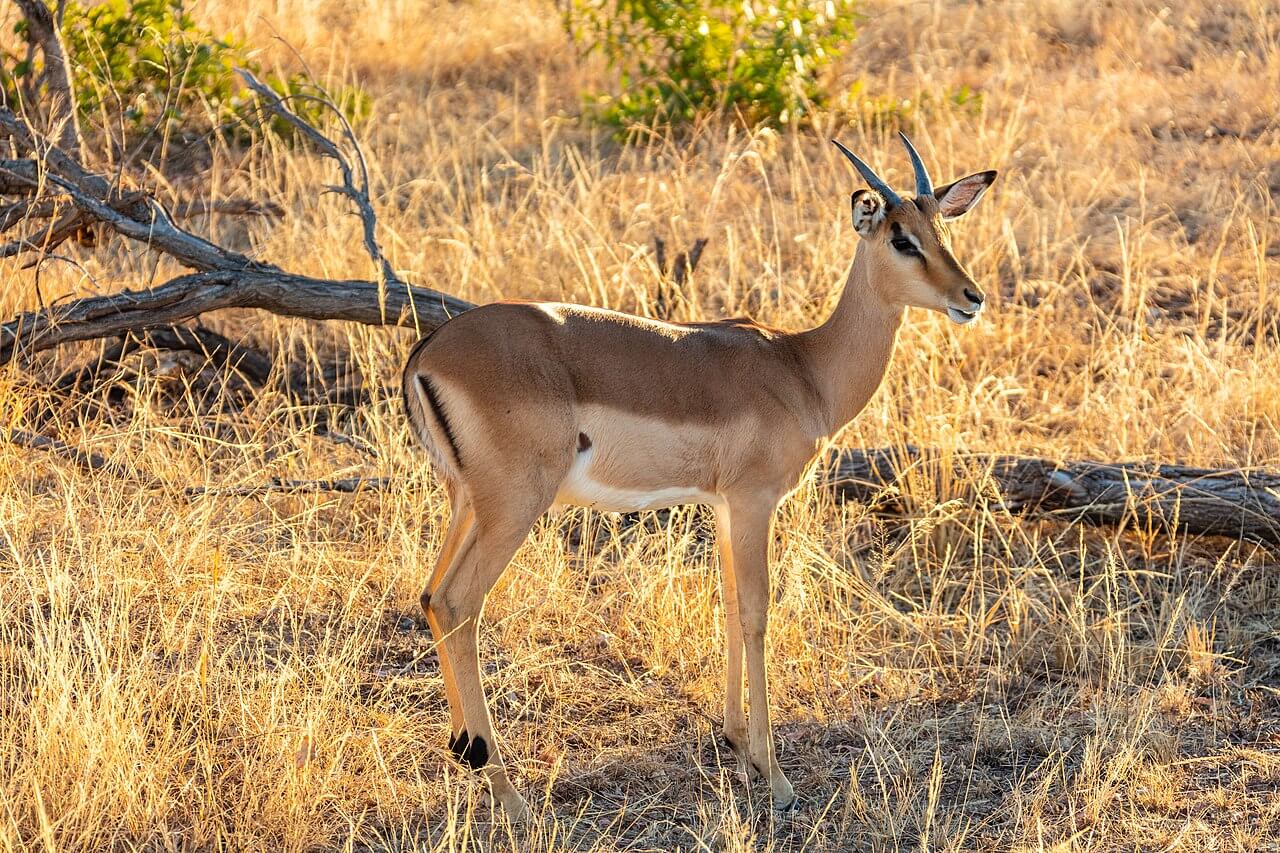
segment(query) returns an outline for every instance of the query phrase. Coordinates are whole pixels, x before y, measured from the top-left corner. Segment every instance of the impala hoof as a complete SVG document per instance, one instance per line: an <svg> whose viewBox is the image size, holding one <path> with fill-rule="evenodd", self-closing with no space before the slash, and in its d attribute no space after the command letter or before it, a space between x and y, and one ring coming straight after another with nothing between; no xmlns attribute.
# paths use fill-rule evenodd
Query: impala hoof
<svg viewBox="0 0 1280 853"><path fill-rule="evenodd" d="M773 796L773 806L775 810L785 812L793 810L798 805L798 799L791 783L784 776L772 784Z"/></svg>
<svg viewBox="0 0 1280 853"><path fill-rule="evenodd" d="M504 772L490 777L489 781L491 799L493 804L501 809L513 823L522 823L531 820L532 813L524 799L510 782Z"/></svg>

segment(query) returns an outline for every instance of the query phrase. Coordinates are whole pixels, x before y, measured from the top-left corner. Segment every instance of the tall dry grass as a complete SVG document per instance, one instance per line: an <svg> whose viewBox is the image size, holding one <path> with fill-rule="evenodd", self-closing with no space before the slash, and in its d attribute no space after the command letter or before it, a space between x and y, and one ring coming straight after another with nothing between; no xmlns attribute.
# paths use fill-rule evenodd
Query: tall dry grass
<svg viewBox="0 0 1280 853"><path fill-rule="evenodd" d="M744 783L718 737L724 639L708 516L692 508L629 523L575 512L539 525L491 599L482 636L488 689L508 757L539 818L525 830L493 822L478 783L449 760L443 687L416 599L448 514L444 497L409 444L397 400L382 397L413 337L401 332L240 313L206 319L279 354L280 373L341 359L376 397L339 427L373 449L318 438L274 388L243 409L220 410L231 392L191 363L150 357L103 417L83 418L68 404L57 426L63 438L169 484L151 492L10 446L0 447L0 836L5 849L397 849L1268 850L1280 839L1280 582L1274 555L1248 544L1139 529L1101 530L1010 517L981 481L924 485L913 515L892 521L806 486L780 511L770 660L780 760L806 801L796 814L774 816L765 790ZM957 252L993 297L984 322L961 330L913 311L885 388L839 442L1247 466L1280 465L1276 193L1280 191L1280 12L1265 2L1082 5L1050 0L985 5L875 2L834 83L904 100L970 85L984 96L976 110L931 106L915 114L915 137L939 179L997 166L1001 181L957 232ZM411 279L479 302L506 297L563 299L647 312L658 287L649 241L712 240L682 309L691 318L747 313L779 326L815 324L832 304L857 242L846 218L851 175L824 139L835 133L901 184L908 166L886 127L829 116L805 133L749 133L719 123L624 150L574 119L580 91L600 83L602 69L573 60L549 0L456 3L206 0L196 14L261 46L267 61L292 61L272 35L281 33L325 80L358 80L377 101L367 139L387 251ZM321 275L368 275L355 223L337 200L315 194L329 167L305 151L271 146L246 154L220 150L203 178L210 193L265 196L290 211L283 223L199 222L214 236L291 268ZM41 271L43 298L143 285L174 270L115 244ZM398 493L184 499L182 487L359 474L404 477ZM35 375L47 378L92 354L85 346L0 371L0 417L22 424ZM0 314L37 305L34 275L0 261Z"/></svg>

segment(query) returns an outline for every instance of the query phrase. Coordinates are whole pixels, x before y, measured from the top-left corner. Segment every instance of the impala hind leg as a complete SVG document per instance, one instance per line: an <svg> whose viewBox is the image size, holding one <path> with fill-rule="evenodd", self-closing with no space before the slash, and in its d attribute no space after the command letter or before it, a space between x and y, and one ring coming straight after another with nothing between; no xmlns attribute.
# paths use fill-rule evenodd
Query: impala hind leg
<svg viewBox="0 0 1280 853"><path fill-rule="evenodd" d="M474 512L469 502L460 489L449 484L448 489L451 511L451 519L432 573L420 597L420 603L426 617L435 642L450 715L449 748L456 753L458 745L465 735L465 725L462 706L459 696L453 671L444 640L445 634L430 605L431 598L449 567L456 562L470 545L474 524Z"/></svg>
<svg viewBox="0 0 1280 853"><path fill-rule="evenodd" d="M766 639L770 593L768 554L775 501L749 500L731 504L731 550L739 602L743 642L745 650L750 713L748 751L752 765L770 784L775 808L787 808L795 802L795 791L776 761L770 721L766 655Z"/></svg>
<svg viewBox="0 0 1280 853"><path fill-rule="evenodd" d="M548 496L545 504L516 514L504 511L495 516L478 510L473 541L445 573L432 595L430 607L443 632L465 722L465 730L454 750L460 760L486 777L493 797L513 818L522 819L528 814L527 804L511 783L499 752L483 688L478 652L478 627L485 599L526 537L531 526L551 502Z"/></svg>

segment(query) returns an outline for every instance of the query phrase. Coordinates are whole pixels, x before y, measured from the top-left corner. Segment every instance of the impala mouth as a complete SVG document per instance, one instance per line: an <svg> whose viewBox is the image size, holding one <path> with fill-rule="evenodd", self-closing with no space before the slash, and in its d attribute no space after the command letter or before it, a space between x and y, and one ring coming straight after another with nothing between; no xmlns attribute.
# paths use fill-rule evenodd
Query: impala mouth
<svg viewBox="0 0 1280 853"><path fill-rule="evenodd" d="M959 325L965 325L973 322L981 311L981 304L975 309L970 311L961 309L954 307L948 307L947 312L950 319L955 323Z"/></svg>

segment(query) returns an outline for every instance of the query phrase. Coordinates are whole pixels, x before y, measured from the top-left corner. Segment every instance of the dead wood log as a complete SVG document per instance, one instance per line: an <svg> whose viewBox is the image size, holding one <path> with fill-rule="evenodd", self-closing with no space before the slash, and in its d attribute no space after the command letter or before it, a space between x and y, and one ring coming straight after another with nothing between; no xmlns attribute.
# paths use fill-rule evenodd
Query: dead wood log
<svg viewBox="0 0 1280 853"><path fill-rule="evenodd" d="M123 359L145 347L164 350L191 352L205 357L208 363L218 368L238 373L251 385L260 388L266 384L271 374L272 362L269 356L254 348L235 342L212 330L202 326L190 327L170 326L144 331L141 335L125 334L108 346L94 359L81 367L66 371L50 385L53 390L63 395L88 391L109 370L119 370ZM118 381L118 374L113 379Z"/></svg>
<svg viewBox="0 0 1280 853"><path fill-rule="evenodd" d="M372 325L396 325L419 328L423 334L473 306L469 302L435 291L413 287L385 289L370 281L317 279L279 271L246 269L195 273L178 277L152 289L89 297L23 314L0 326L0 365L9 362L19 353L30 354L71 342L89 340L175 325L208 312L228 308L259 308L281 315L313 319L346 320Z"/></svg>
<svg viewBox="0 0 1280 853"><path fill-rule="evenodd" d="M186 488L184 494L188 497L212 496L223 497L249 497L281 492L294 494L324 492L334 492L351 494L368 491L386 491L398 484L394 478L382 477L352 477L340 479L302 480L273 478L268 484L240 487L206 487L200 486Z"/></svg>
<svg viewBox="0 0 1280 853"><path fill-rule="evenodd" d="M935 450L907 447L841 451L833 463L828 483L844 498L900 509L909 508L914 496L930 501L962 495L938 494L937 484L991 484L998 499L1010 511L1103 525L1123 526L1245 539L1280 547L1280 471L1215 469L1139 462L1056 461L1038 458L994 454L944 455Z"/></svg>

